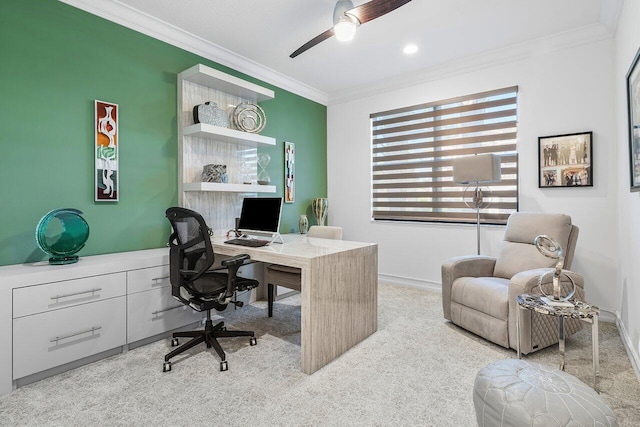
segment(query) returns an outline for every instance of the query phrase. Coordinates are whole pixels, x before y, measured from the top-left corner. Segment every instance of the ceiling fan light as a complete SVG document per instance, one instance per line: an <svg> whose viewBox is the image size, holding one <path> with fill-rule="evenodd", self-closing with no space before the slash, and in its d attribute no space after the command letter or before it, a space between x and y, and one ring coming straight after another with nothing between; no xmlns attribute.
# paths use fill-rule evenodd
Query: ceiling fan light
<svg viewBox="0 0 640 427"><path fill-rule="evenodd" d="M334 26L334 32L336 37L339 41L344 42L351 41L354 37L356 30L356 24L350 19L344 16L342 16Z"/></svg>
<svg viewBox="0 0 640 427"><path fill-rule="evenodd" d="M414 44L408 44L410 45L406 45L403 49L403 52L408 55L410 55L415 53L418 51L418 47Z"/></svg>

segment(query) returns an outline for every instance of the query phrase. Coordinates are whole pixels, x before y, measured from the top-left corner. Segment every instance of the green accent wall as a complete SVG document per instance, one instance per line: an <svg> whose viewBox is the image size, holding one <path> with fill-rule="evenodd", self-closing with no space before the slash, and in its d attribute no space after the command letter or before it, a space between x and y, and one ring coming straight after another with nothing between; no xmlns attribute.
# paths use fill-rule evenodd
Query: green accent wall
<svg viewBox="0 0 640 427"><path fill-rule="evenodd" d="M267 115L267 126L262 133L276 138L277 146L263 149L273 158L267 170L277 188L277 195L283 196L284 141L296 142L296 203L284 205L281 227L282 232L297 231L298 215L309 212L312 198L326 195L326 107L322 105L242 74L201 57L59 2L47 0L0 1L0 204L3 216L0 225L0 265L39 261L47 258L37 247L34 235L38 220L49 211L58 208L78 208L90 226L90 237L80 256L163 247L168 240L169 227L164 215L165 208L177 204L177 114L176 89L178 73L198 63L204 64L275 90L275 99L261 103ZM94 103L96 99L119 104L119 202L94 202L94 140L93 125Z"/></svg>

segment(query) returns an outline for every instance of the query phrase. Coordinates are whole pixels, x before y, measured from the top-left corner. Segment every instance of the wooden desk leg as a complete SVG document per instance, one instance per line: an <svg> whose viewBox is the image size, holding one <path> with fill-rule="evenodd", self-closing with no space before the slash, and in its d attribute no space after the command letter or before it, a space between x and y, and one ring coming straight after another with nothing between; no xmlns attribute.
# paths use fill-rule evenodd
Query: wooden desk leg
<svg viewBox="0 0 640 427"><path fill-rule="evenodd" d="M560 362L559 369L564 371L565 367L565 347L564 324L564 319L561 315L558 318L559 347L560 358Z"/></svg>
<svg viewBox="0 0 640 427"><path fill-rule="evenodd" d="M377 245L361 248L314 258L308 268L302 268L301 306L301 370L309 375L324 366L372 334L377 330Z"/></svg>

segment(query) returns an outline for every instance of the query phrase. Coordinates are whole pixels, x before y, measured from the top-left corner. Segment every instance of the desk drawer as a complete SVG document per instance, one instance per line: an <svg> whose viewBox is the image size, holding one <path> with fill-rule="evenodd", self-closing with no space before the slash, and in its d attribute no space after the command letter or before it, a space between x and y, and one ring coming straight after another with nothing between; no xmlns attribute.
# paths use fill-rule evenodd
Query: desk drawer
<svg viewBox="0 0 640 427"><path fill-rule="evenodd" d="M131 343L148 337L169 331L198 321L202 319L203 314L194 310L175 299L171 295L171 287L165 287L144 292L127 295L128 316L127 327L127 342Z"/></svg>
<svg viewBox="0 0 640 427"><path fill-rule="evenodd" d="M102 275L78 279L13 289L13 317L15 318L48 311L106 299L126 295L126 272Z"/></svg>
<svg viewBox="0 0 640 427"><path fill-rule="evenodd" d="M170 286L169 274L169 267L167 264L162 266L152 267L129 271L127 273L127 293L130 294L155 289L166 286Z"/></svg>
<svg viewBox="0 0 640 427"><path fill-rule="evenodd" d="M124 345L126 337L126 296L105 300L18 318L13 320L13 378L16 379L98 353Z"/></svg>

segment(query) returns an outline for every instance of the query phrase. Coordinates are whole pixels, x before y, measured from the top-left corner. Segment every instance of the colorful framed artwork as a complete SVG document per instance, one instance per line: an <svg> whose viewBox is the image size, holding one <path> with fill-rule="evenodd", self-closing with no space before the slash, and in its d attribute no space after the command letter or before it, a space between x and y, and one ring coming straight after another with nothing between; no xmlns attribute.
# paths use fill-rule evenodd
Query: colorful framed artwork
<svg viewBox="0 0 640 427"><path fill-rule="evenodd" d="M593 164L592 147L593 133L589 131L580 133L538 137L539 188L576 187L593 187Z"/></svg>
<svg viewBox="0 0 640 427"><path fill-rule="evenodd" d="M285 199L285 203L293 203L295 200L295 147L294 143L290 142L285 142Z"/></svg>
<svg viewBox="0 0 640 427"><path fill-rule="evenodd" d="M640 56L640 49L639 49L626 76L627 94L628 122L629 145L630 167L630 187L631 191L640 191L640 70L638 63Z"/></svg>
<svg viewBox="0 0 640 427"><path fill-rule="evenodd" d="M118 113L119 108L117 104L95 100L94 128L95 138L95 202L115 201L119 201L118 147L119 145L118 134Z"/></svg>

